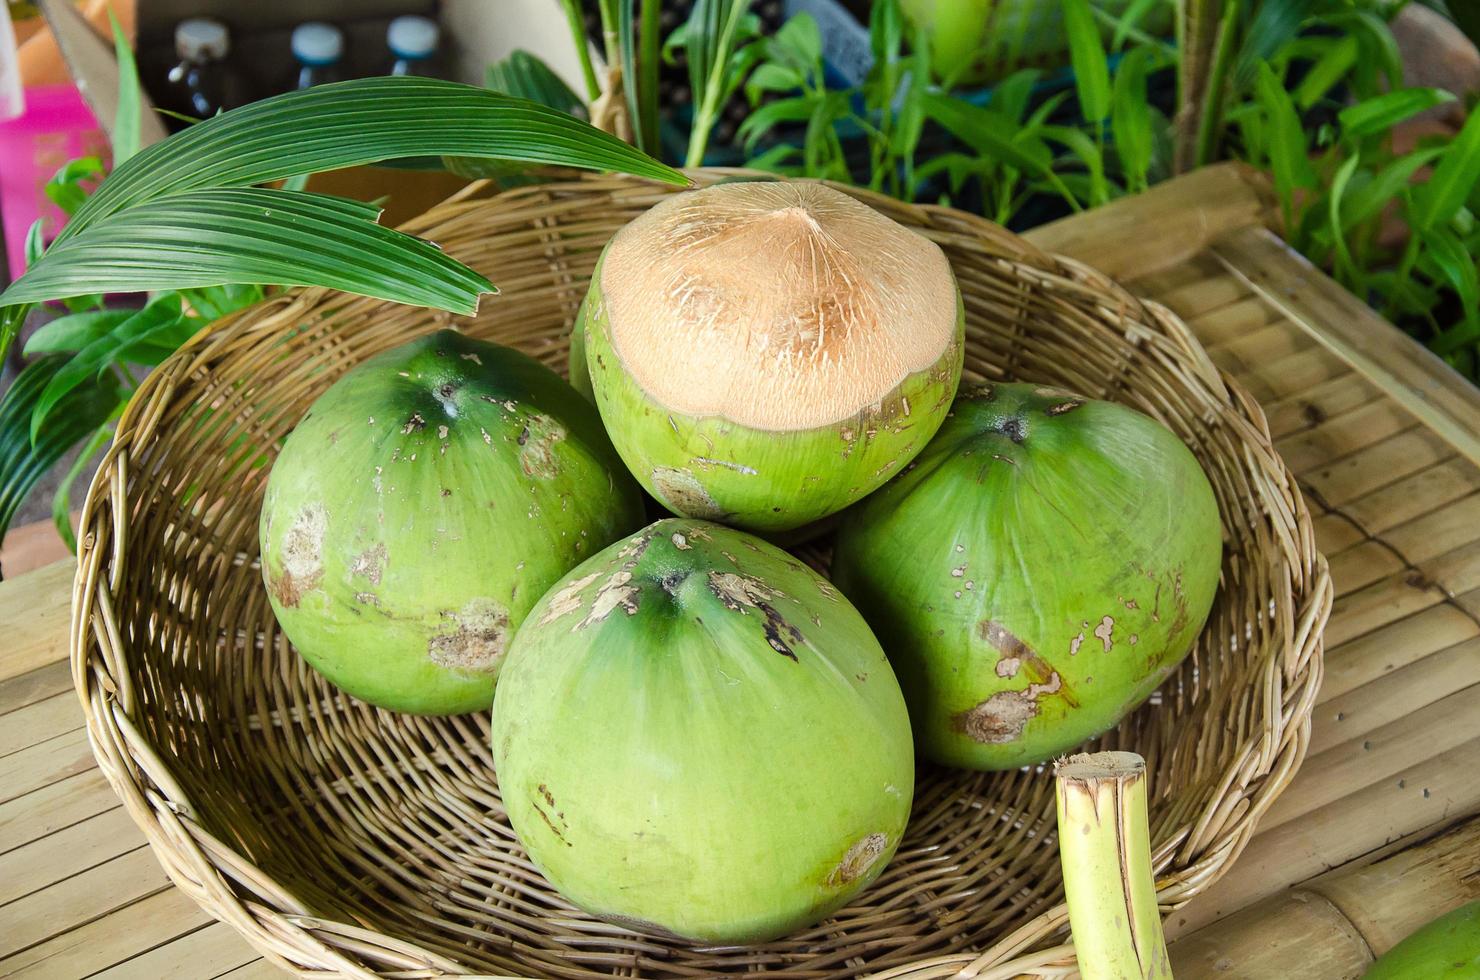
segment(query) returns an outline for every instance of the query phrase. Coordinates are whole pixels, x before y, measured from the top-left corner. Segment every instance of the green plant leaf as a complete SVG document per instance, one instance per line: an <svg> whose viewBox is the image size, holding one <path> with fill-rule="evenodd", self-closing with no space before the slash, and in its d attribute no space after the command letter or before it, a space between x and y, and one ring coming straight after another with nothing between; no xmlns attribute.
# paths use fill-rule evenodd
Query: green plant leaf
<svg viewBox="0 0 1480 980"><path fill-rule="evenodd" d="M651 153L656 147L656 119L646 119L645 110L656 98L656 58L646 67L639 64L639 32L643 35L640 43L656 45L656 10L652 0L641 0L643 25L640 32L635 14L636 0L597 0L608 65L620 71L620 94L625 101L633 138L640 149Z"/></svg>
<svg viewBox="0 0 1480 980"><path fill-rule="evenodd" d="M1119 50L1131 32L1135 30L1148 12L1162 0L1132 0L1117 19L1111 42L1112 49Z"/></svg>
<svg viewBox="0 0 1480 980"><path fill-rule="evenodd" d="M1361 157L1354 154L1345 161L1333 177L1327 197L1327 218L1332 238L1332 244L1336 258L1335 266L1338 272L1355 273L1355 265L1345 239L1345 232L1342 226L1341 209L1347 186L1361 162Z"/></svg>
<svg viewBox="0 0 1480 980"><path fill-rule="evenodd" d="M43 194L64 213L73 214L86 201L86 191L74 184L61 184L52 182L43 186Z"/></svg>
<svg viewBox="0 0 1480 980"><path fill-rule="evenodd" d="M740 47L732 53L723 78L723 87L718 102L721 106L726 105L750 76L752 68L763 62L764 52L760 43L752 42Z"/></svg>
<svg viewBox="0 0 1480 980"><path fill-rule="evenodd" d="M800 89L805 81L802 71L791 66L772 62L759 64L750 75L745 85L746 95L752 105L756 105L764 92L785 92Z"/></svg>
<svg viewBox="0 0 1480 980"><path fill-rule="evenodd" d="M1356 62L1359 52L1359 45L1355 37L1347 36L1339 39L1336 43L1325 46L1323 52L1311 65L1292 94L1298 106L1303 110L1308 110L1324 97L1349 73Z"/></svg>
<svg viewBox="0 0 1480 980"><path fill-rule="evenodd" d="M1059 142L1070 150L1085 167L1088 178L1088 203L1092 206L1097 206L1108 201L1110 197L1109 187L1106 179L1103 154L1093 139L1081 130L1066 126L1044 125L1040 131L1044 137Z"/></svg>
<svg viewBox="0 0 1480 980"><path fill-rule="evenodd" d="M660 151L659 132L660 115L659 108L660 49L662 0L642 0L637 32L636 71L635 114L640 149L655 156ZM628 65L633 63L629 56Z"/></svg>
<svg viewBox="0 0 1480 980"><path fill-rule="evenodd" d="M732 57L736 52L736 44L746 20L748 0L695 0L683 34L684 48L689 64L690 87L694 112L685 164L691 167L701 166L708 144L709 134L722 108L726 95L736 90L743 81L734 77L736 64Z"/></svg>
<svg viewBox="0 0 1480 980"><path fill-rule="evenodd" d="M1069 92L1060 92L1051 96L1038 105L1022 124L1018 136L1019 140L1023 133L1035 133L1069 97Z"/></svg>
<svg viewBox="0 0 1480 980"><path fill-rule="evenodd" d="M1020 121L1026 112L1035 86L1043 73L1035 69L1020 69L994 85L990 94L989 108L1014 121Z"/></svg>
<svg viewBox="0 0 1480 980"><path fill-rule="evenodd" d="M1133 48L1123 57L1116 71L1112 96L1112 131L1116 151L1129 193L1133 193L1147 186L1152 153L1153 133L1147 93L1147 74L1149 50L1145 48Z"/></svg>
<svg viewBox="0 0 1480 980"><path fill-rule="evenodd" d="M810 70L820 61L822 48L820 31L816 21L809 13L804 12L791 16L767 42L768 54L777 61L805 72Z"/></svg>
<svg viewBox="0 0 1480 980"><path fill-rule="evenodd" d="M1420 232L1424 246L1418 265L1434 278L1449 283L1460 300L1464 329L1449 331L1433 345L1438 353L1450 353L1462 343L1480 339L1480 278L1475 257L1454 234L1442 227L1436 227Z"/></svg>
<svg viewBox="0 0 1480 980"><path fill-rule="evenodd" d="M888 68L895 65L900 61L904 38L905 22L898 0L874 0L871 6L869 29L871 52L873 56L875 69Z"/></svg>
<svg viewBox="0 0 1480 980"><path fill-rule="evenodd" d="M59 483L53 497L52 518L59 535L69 550L75 554L77 545L70 521L71 491L86 465L110 442L114 432L113 423L122 413L125 403L121 401L107 420L96 429L79 451L77 457Z"/></svg>
<svg viewBox="0 0 1480 980"><path fill-rule="evenodd" d="M827 178L849 183L854 181L847 167L844 148L837 131L837 124L851 117L848 91L831 91L820 101L808 125L808 139L804 141L804 155L815 131L817 145L820 151L817 160L817 171Z"/></svg>
<svg viewBox="0 0 1480 980"><path fill-rule="evenodd" d="M746 117L737 130L737 139L742 141L748 152L752 151L757 144L772 128L781 123L809 121L816 110L817 97L813 95L802 95L773 102L763 106Z"/></svg>
<svg viewBox="0 0 1480 980"><path fill-rule="evenodd" d="M124 163L138 151L140 143L140 81L132 50L110 7L109 17L114 43L118 74L117 108L113 124L111 143L114 168Z"/></svg>
<svg viewBox="0 0 1480 980"><path fill-rule="evenodd" d="M124 363L154 366L161 363L210 322L204 317L181 315L170 321L162 323L139 339L121 346L113 356L110 363L98 370L103 371L113 363Z"/></svg>
<svg viewBox="0 0 1480 980"><path fill-rule="evenodd" d="M39 479L74 446L103 424L123 401L124 393L112 376L74 388L56 407L54 421L40 432L34 444L30 437L30 420L37 402L51 380L69 359L66 354L52 354L37 359L26 366L0 399L0 538L4 535L20 505Z"/></svg>
<svg viewBox="0 0 1480 980"><path fill-rule="evenodd" d="M485 74L485 84L489 89L507 95L528 100L568 113L585 116L584 101L541 59L522 49L516 49L505 58L488 65Z"/></svg>
<svg viewBox="0 0 1480 980"><path fill-rule="evenodd" d="M1110 81L1105 53L1097 26L1087 0L1062 0L1063 17L1081 112L1086 121L1097 122L1104 120L1110 113Z"/></svg>
<svg viewBox="0 0 1480 980"><path fill-rule="evenodd" d="M274 257L255 252L229 272L232 256L216 255L206 269L190 275L179 252L165 276L152 278L145 264L115 252L109 270L87 264L99 258L94 248L60 249L98 224L151 203L154 207L129 216L135 227L148 226L156 236L193 235L201 216L189 214L186 193L203 193L218 206L225 198L209 198L210 193L340 167L425 155L466 156L620 171L685 184L683 175L563 112L482 89L428 78L391 76L324 85L256 102L204 121L139 152L116 170L78 209L46 254L0 296L5 307L88 292L87 281L107 282L109 290L128 291L232 283ZM352 227L350 204L330 205L312 194L295 200L271 198L253 202L255 225L273 225L275 241L312 240L337 224L351 252L374 240L374 258L385 269L409 262L435 274L431 283L403 285L373 293L389 300L413 294L457 296L448 310L471 310L485 281L404 235ZM0 357L4 356L24 316L24 310L0 311ZM333 281L305 281L302 271L291 276L295 284L333 286L346 270L342 264ZM359 269L351 278L387 283L390 274ZM292 223L305 219L307 209L314 212L302 237ZM257 191L269 195L293 192Z"/></svg>
<svg viewBox="0 0 1480 980"><path fill-rule="evenodd" d="M1315 5L1315 0L1262 0L1257 6L1253 17L1244 33L1233 67L1233 84L1236 91L1247 91L1255 82L1260 64L1272 58L1278 49L1296 35L1303 22L1310 16Z"/></svg>
<svg viewBox="0 0 1480 980"><path fill-rule="evenodd" d="M1463 127L1439 158L1428 181L1416 191L1413 212L1413 225L1421 231L1428 231L1448 223L1463 205L1480 178L1480 111L1471 111Z"/></svg>
<svg viewBox="0 0 1480 980"><path fill-rule="evenodd" d="M1342 207L1342 230L1347 231L1378 215L1385 206L1409 186L1413 175L1443 152L1442 146L1415 150L1391 162L1375 174L1371 180L1348 194Z"/></svg>
<svg viewBox="0 0 1480 980"><path fill-rule="evenodd" d="M950 152L935 155L918 167L917 176L919 180L926 181L941 173L946 173L952 193L958 193L968 178L975 176L990 175L1000 166L993 161L980 157L957 152Z"/></svg>
<svg viewBox="0 0 1480 980"><path fill-rule="evenodd" d="M746 166L749 168L784 174L789 173L793 168L786 166L789 162L795 160L802 152L792 144L780 143L747 160Z"/></svg>
<svg viewBox="0 0 1480 980"><path fill-rule="evenodd" d="M976 106L959 99L932 91L921 96L922 107L927 115L965 143L994 162L1013 166L1026 173L1047 177L1051 172L1050 161L1051 155L1040 139L1021 145L1016 141L1020 129L1012 120L989 109Z"/></svg>
<svg viewBox="0 0 1480 980"><path fill-rule="evenodd" d="M128 209L76 236L55 242L41 262L5 291L6 302L27 302L92 292L123 292L215 286L225 283L263 283L327 287L388 300L472 314L479 294L493 291L492 284L430 244L375 224L375 206L327 196L257 188L218 188L177 194Z"/></svg>
<svg viewBox="0 0 1480 980"><path fill-rule="evenodd" d="M386 76L322 85L261 100L201 122L141 151L106 179L58 237L61 241L128 207L166 195L204 188L243 187L292 176L416 155L467 156L625 172L677 184L688 183L683 175L619 140L557 110L473 86L414 76Z"/></svg>
<svg viewBox="0 0 1480 980"><path fill-rule="evenodd" d="M1386 89L1397 90L1403 86L1403 73L1402 56L1392 32L1384 20L1369 10L1352 10L1348 9L1325 14L1315 19L1315 23L1333 27L1357 39L1361 51L1355 67L1361 69L1364 65L1371 70L1367 74L1374 78L1379 72L1386 79ZM1379 93L1374 85L1369 91L1359 90L1356 94L1360 99Z"/></svg>
<svg viewBox="0 0 1480 980"><path fill-rule="evenodd" d="M63 316L44 324L25 342L24 353L29 356L51 353L79 351L93 342L106 335L138 311L128 309L82 311Z"/></svg>
<svg viewBox="0 0 1480 980"><path fill-rule="evenodd" d="M182 298L196 314L208 321L213 321L262 300L264 296L264 289L259 284L224 284L219 286L180 290Z"/></svg>
<svg viewBox="0 0 1480 980"><path fill-rule="evenodd" d="M30 419L30 437L33 443L39 440L47 423L67 397L77 388L100 382L110 366L119 362L128 347L151 340L154 333L170 326L182 316L179 295L168 293L154 300L88 344L57 368L36 401Z"/></svg>
<svg viewBox="0 0 1480 980"><path fill-rule="evenodd" d="M25 267L29 268L37 262L44 252L43 219L38 218L33 222L28 230L23 246L24 260ZM4 351L4 345L0 345L0 351Z"/></svg>
<svg viewBox="0 0 1480 980"><path fill-rule="evenodd" d="M581 68L588 101L593 101L600 96L600 85L595 72L590 53L590 46L586 35L581 0L561 0L561 6L566 18L566 25Z"/></svg>
<svg viewBox="0 0 1480 980"><path fill-rule="evenodd" d="M1276 193L1280 200L1287 228L1292 225L1294 190L1298 187L1308 188L1315 186L1315 177L1307 157L1306 138L1291 100L1282 83L1267 62L1260 61L1257 72L1256 89L1269 131L1265 146L1274 180Z"/></svg>
<svg viewBox="0 0 1480 980"><path fill-rule="evenodd" d="M104 179L104 170L101 161L95 155L71 159L42 187L46 197L68 216L74 215L86 200L88 195L87 184Z"/></svg>
<svg viewBox="0 0 1480 980"><path fill-rule="evenodd" d="M1436 105L1454 101L1454 96L1449 92L1435 88L1409 88L1389 92L1344 108L1337 114L1343 137L1357 139L1388 131L1398 123Z"/></svg>

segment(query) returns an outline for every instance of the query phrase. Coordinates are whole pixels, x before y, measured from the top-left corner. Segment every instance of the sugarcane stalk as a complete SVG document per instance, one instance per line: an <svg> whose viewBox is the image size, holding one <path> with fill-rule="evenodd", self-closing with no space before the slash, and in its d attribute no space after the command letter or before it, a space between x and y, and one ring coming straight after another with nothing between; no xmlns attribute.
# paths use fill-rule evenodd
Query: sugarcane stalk
<svg viewBox="0 0 1480 980"><path fill-rule="evenodd" d="M1127 752L1101 752L1073 756L1055 765L1059 844L1071 930L1080 971L1085 980L1169 980L1172 976L1156 897L1149 840L1145 762L1139 755Z"/></svg>

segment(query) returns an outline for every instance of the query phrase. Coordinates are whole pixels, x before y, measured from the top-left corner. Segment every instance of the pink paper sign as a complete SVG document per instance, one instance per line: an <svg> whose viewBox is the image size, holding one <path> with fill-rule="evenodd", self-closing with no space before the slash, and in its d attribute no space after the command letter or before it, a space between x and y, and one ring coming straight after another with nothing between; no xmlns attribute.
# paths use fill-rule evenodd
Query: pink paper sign
<svg viewBox="0 0 1480 980"><path fill-rule="evenodd" d="M11 280L19 277L24 270L24 243L27 232L36 218L42 218L44 239L50 242L65 221L65 214L46 197L43 187L65 163L76 157L92 155L100 158L106 167L109 161L108 141L75 86L45 86L25 90L25 111L18 117L0 124L0 214Z"/></svg>

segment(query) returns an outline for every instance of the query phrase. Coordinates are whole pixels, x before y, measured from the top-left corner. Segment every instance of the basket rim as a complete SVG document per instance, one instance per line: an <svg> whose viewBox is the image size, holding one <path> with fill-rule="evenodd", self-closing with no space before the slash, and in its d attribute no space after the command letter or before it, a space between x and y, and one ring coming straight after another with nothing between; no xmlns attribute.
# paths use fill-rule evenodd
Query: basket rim
<svg viewBox="0 0 1480 980"><path fill-rule="evenodd" d="M431 968L462 975L466 968L418 945L354 925L313 916L290 892L196 822L189 796L171 775L168 761L150 745L132 718L136 703L112 601L127 571L129 446L152 437L184 369L233 332L239 323L272 308L312 307L332 289L294 287L206 326L145 378L126 408L88 490L79 519L78 569L74 580L69 625L70 666L95 760L172 881L212 916L229 923L268 960L290 972L319 971L367 980L381 976L356 955L370 942L381 968ZM1327 561L1311 540L1301 541L1298 581L1288 580L1296 628L1269 662L1271 672L1282 665L1292 679L1266 725L1249 733L1224 767L1219 793L1153 853L1158 898L1164 917L1221 878L1252 838L1259 820L1301 766L1309 743L1313 709L1323 673L1323 631L1331 610L1333 591ZM860 187L822 181L883 210L912 212L964 236L986 236L1015 252L1014 264L1099 293L1193 361L1200 380L1218 402L1234 410L1246 437L1279 476L1297 519L1308 529L1310 514L1294 476L1274 449L1262 408L1240 383L1214 364L1186 324L1159 303L1136 297L1085 263L1044 250L983 217L936 204L906 203ZM1011 977L1020 973L1056 975L1075 965L1072 941L1038 950L1047 935L1067 926L1067 910L1062 901L983 951L939 955L870 975L875 978ZM399 228L420 235L461 208L494 206L557 192L589 193L605 184L673 190L640 178L581 173L568 180L479 196L492 182L478 180ZM740 168L704 168L684 171L700 185L732 177L774 176ZM1195 860L1177 862L1209 838L1218 822L1238 827Z"/></svg>

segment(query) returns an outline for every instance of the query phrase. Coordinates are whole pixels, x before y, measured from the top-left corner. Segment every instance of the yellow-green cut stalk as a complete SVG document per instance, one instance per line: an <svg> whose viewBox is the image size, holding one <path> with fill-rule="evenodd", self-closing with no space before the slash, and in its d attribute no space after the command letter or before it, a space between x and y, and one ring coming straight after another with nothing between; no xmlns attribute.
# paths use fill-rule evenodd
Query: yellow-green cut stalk
<svg viewBox="0 0 1480 980"><path fill-rule="evenodd" d="M1127 752L1101 752L1076 755L1055 765L1059 843L1071 929L1079 968L1084 980L1171 980L1172 975L1157 903L1149 843L1145 762L1138 754Z"/></svg>

